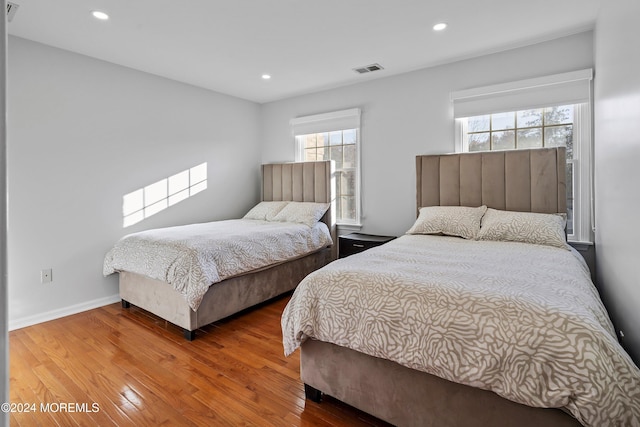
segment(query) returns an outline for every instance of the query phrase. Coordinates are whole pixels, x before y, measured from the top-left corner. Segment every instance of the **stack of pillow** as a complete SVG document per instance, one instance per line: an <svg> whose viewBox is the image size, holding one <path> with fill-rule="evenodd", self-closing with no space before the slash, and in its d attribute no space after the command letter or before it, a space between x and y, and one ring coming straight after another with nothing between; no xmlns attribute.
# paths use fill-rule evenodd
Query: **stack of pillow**
<svg viewBox="0 0 640 427"><path fill-rule="evenodd" d="M269 221L282 222L288 222L305 224L311 227L317 223L327 211L330 205L329 203L282 201L263 201L254 206L242 219L248 219Z"/></svg>
<svg viewBox="0 0 640 427"><path fill-rule="evenodd" d="M537 244L551 246L568 249L565 232L566 220L566 214L549 214L496 210L485 206L475 207L453 206L433 206L420 208L418 218L406 234L434 234L456 236L472 240L507 241Z"/></svg>

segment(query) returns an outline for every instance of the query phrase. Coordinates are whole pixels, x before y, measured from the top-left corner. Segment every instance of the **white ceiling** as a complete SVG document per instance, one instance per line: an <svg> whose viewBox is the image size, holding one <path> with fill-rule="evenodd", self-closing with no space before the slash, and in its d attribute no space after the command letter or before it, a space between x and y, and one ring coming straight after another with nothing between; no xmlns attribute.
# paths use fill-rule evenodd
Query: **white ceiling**
<svg viewBox="0 0 640 427"><path fill-rule="evenodd" d="M249 0L10 0L20 6L8 29L10 34L230 95L261 103L391 75L520 46L592 29L601 0ZM373 63L380 63L385 70L361 75L351 69ZM103 10L111 16L108 21L98 21L90 15L91 10ZM435 33L431 27L442 20L450 26L443 32ZM272 74L272 79L267 81L260 79L263 73Z"/></svg>

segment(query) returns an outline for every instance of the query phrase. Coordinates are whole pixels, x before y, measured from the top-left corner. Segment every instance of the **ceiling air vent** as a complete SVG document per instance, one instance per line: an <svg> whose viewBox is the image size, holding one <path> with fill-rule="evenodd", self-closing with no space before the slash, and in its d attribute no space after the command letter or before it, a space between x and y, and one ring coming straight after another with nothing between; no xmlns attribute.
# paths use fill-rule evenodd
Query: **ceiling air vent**
<svg viewBox="0 0 640 427"><path fill-rule="evenodd" d="M353 70L357 73L362 74L376 71L384 69L380 64L375 63L375 64L368 65L363 67L354 68Z"/></svg>
<svg viewBox="0 0 640 427"><path fill-rule="evenodd" d="M19 6L18 4L7 2L7 16L8 22L11 22L16 13Z"/></svg>

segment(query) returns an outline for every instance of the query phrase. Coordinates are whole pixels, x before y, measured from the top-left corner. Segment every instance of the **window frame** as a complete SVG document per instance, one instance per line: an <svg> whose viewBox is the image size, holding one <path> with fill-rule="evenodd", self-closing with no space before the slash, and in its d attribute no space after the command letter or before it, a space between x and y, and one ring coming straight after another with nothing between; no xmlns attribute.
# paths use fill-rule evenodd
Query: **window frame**
<svg viewBox="0 0 640 427"><path fill-rule="evenodd" d="M572 159L567 159L567 165L573 167L573 182L566 185L573 185L573 233L567 235L567 239L572 242L591 244L594 240L594 231L592 225L593 212L592 207L592 173L593 169L592 156L592 140L591 107L590 102L574 103L573 132L573 150L574 154ZM469 152L467 133L467 117L454 119L456 123L455 138L455 152ZM546 108L554 105L543 107L530 107L533 108ZM485 114L496 114L499 112L491 112ZM522 108L514 111L520 111L528 108ZM489 150L493 152L502 150Z"/></svg>
<svg viewBox="0 0 640 427"><path fill-rule="evenodd" d="M561 105L580 104L579 111L574 111L574 139L573 143L574 159L567 163L574 167L574 232L567 237L571 242L592 244L595 235L593 179L594 170L593 157L593 125L592 121L593 101L593 69L589 68L556 74L454 91L450 95L453 106L453 116L457 124L455 128L455 150L463 153L463 127L459 125L462 118L495 113L516 111Z"/></svg>
<svg viewBox="0 0 640 427"><path fill-rule="evenodd" d="M358 108L300 117L291 120L292 135L294 142L294 151L295 161L304 161L304 149L301 136L322 133L328 133L355 129L355 157L356 161L355 174L354 196L355 206L355 216L354 220L341 218L336 210L336 224L340 226L348 226L361 227L362 211L362 206L361 199L362 195L361 174L362 167L361 154L361 128L360 124L361 110ZM339 170L337 168L334 172L337 178ZM334 195L337 199L337 191L334 191Z"/></svg>

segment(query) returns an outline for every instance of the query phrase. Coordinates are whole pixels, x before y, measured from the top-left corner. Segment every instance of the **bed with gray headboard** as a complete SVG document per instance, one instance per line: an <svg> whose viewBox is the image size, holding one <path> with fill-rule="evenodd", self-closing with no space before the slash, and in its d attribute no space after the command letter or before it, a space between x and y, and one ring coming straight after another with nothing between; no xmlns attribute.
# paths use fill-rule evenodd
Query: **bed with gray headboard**
<svg viewBox="0 0 640 427"><path fill-rule="evenodd" d="M150 312L182 328L187 339L193 339L198 328L280 295L295 288L300 281L309 273L323 266L335 258L335 245L330 245L307 254L299 255L292 259L245 272L210 285L195 310L173 284L141 273L115 268L111 265L104 270L106 275L116 270L119 274L119 289L123 307L127 308L132 304ZM332 238L335 243L335 224L333 208L334 198L334 189L333 164L329 161L265 164L261 166L262 180L262 202L289 201L294 202L309 202L309 204L328 204L329 208L319 220L327 226ZM105 259L105 267L113 258L110 252ZM155 257L152 253L143 255L149 258ZM279 225L275 223L258 226Z"/></svg>
<svg viewBox="0 0 640 427"><path fill-rule="evenodd" d="M640 420L640 372L617 342L611 323L580 256L566 245L563 215L566 211L565 149L561 148L416 156L417 221L407 233L392 242L334 262L308 276L297 288L282 316L283 340L286 355L300 348L301 374L307 398L319 402L324 393L399 426L534 426L629 425Z"/></svg>

